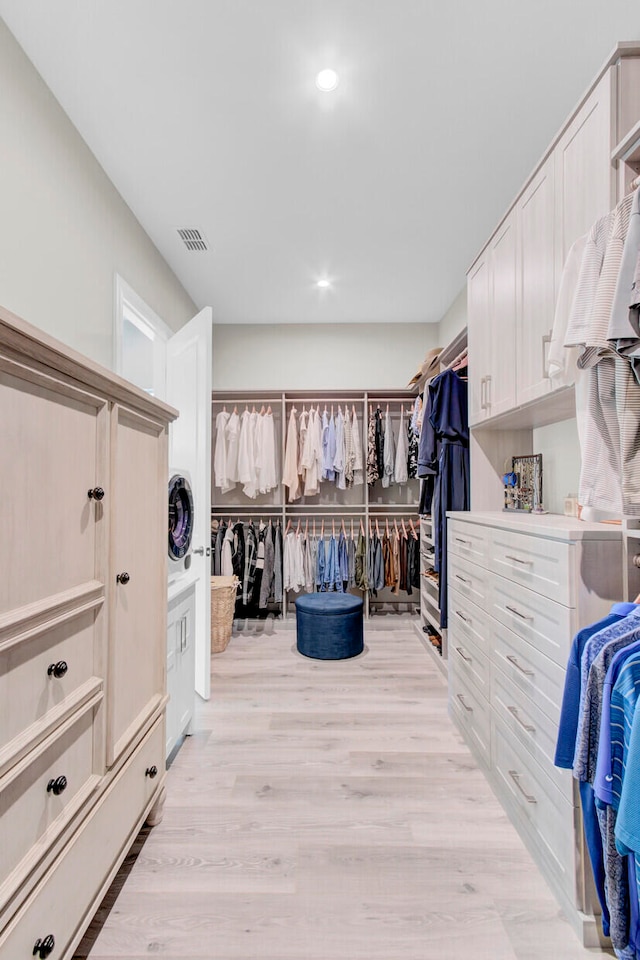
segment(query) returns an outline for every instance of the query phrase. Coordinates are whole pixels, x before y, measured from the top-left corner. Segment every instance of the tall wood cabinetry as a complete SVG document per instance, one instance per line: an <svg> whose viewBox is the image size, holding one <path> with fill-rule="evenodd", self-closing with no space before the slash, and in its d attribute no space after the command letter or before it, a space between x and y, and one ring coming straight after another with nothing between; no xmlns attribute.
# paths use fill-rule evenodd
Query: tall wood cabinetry
<svg viewBox="0 0 640 960"><path fill-rule="evenodd" d="M176 412L44 335L4 310L0 310L0 406L2 425L0 524L8 537L0 589L0 839L3 869L0 878L0 959L13 960L34 956L68 960L145 817L155 805L159 815L164 777L167 429Z"/></svg>

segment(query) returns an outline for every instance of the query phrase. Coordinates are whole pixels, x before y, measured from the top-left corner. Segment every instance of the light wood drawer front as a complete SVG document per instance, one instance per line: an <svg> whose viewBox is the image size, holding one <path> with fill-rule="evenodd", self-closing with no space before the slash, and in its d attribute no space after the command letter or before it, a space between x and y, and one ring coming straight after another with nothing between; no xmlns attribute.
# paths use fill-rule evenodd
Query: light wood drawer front
<svg viewBox="0 0 640 960"><path fill-rule="evenodd" d="M548 598L568 606L575 606L575 600L571 575L573 547L567 543L506 531L491 529L489 545L489 565L492 571Z"/></svg>
<svg viewBox="0 0 640 960"><path fill-rule="evenodd" d="M449 615L449 632L460 640L466 637L472 640L479 649L488 656L490 651L489 635L491 619L489 615L472 601L462 596L457 589L450 588L448 601Z"/></svg>
<svg viewBox="0 0 640 960"><path fill-rule="evenodd" d="M570 772L556 768L553 762L556 744L558 725L540 709L537 697L530 700L494 663L492 669L492 705L497 721L509 730L513 737L517 739L553 782L569 804L573 804L573 779Z"/></svg>
<svg viewBox="0 0 640 960"><path fill-rule="evenodd" d="M528 697L535 701L537 707L557 726L559 719L564 687L565 669L499 622L492 620L492 660L512 683Z"/></svg>
<svg viewBox="0 0 640 960"><path fill-rule="evenodd" d="M457 520L448 520L448 539L449 553L457 555L485 566L487 566L489 533L488 528L479 525Z"/></svg>
<svg viewBox="0 0 640 960"><path fill-rule="evenodd" d="M561 605L511 581L495 575L490 579L490 613L499 621L562 667L566 665L572 637L572 609Z"/></svg>
<svg viewBox="0 0 640 960"><path fill-rule="evenodd" d="M451 712L475 754L489 768L491 759L490 734L490 708L488 703L483 697L472 691L471 687L461 678L455 668L449 674L449 699Z"/></svg>
<svg viewBox="0 0 640 960"><path fill-rule="evenodd" d="M455 588L461 596L471 600L484 610L487 605L489 571L479 565L453 554L449 559L449 586Z"/></svg>
<svg viewBox="0 0 640 960"><path fill-rule="evenodd" d="M28 757L23 761L25 769L7 784L10 774L5 777L5 786L0 786L0 848L2 852L3 877L10 874L39 845L49 846L68 818L64 813L93 778L93 710L89 709L63 734L30 763ZM61 781L61 777L65 777L66 785Z"/></svg>
<svg viewBox="0 0 640 960"><path fill-rule="evenodd" d="M13 920L0 938L0 960L29 960L36 940L52 934L56 944L51 960L63 956L78 928L78 917L84 917L87 923L91 918L87 911L97 908L106 877L110 881L110 872L126 851L130 840L129 831L137 822L162 779L164 750L162 722L159 721L133 755L114 783L79 829L69 845ZM154 764L158 767L158 776L152 780L144 772Z"/></svg>
<svg viewBox="0 0 640 960"><path fill-rule="evenodd" d="M499 793L504 796L508 809L515 812L533 843L538 857L571 897L575 896L574 844L574 809L524 751L499 722L493 720L491 729L494 775Z"/></svg>
<svg viewBox="0 0 640 960"><path fill-rule="evenodd" d="M39 636L10 647L2 656L0 663L0 750L30 726L43 718L94 675L94 625L96 613L92 610Z"/></svg>

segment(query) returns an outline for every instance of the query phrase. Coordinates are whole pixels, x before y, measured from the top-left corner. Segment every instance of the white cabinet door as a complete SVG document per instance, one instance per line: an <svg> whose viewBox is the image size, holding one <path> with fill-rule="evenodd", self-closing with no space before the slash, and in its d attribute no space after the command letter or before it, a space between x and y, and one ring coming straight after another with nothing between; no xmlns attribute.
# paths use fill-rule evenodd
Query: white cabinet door
<svg viewBox="0 0 640 960"><path fill-rule="evenodd" d="M468 276L467 296L468 300L469 385L469 418L472 425L488 417L486 396L491 354L491 344L490 337L491 327L489 289L489 268L488 253L486 250L475 264Z"/></svg>
<svg viewBox="0 0 640 960"><path fill-rule="evenodd" d="M167 367L167 401L179 410L180 416L170 427L170 466L174 469L187 470L191 476L194 505L194 524L192 561L189 573L196 584L195 643L195 690L206 700L210 694L211 648L210 641L210 580L211 570L210 549L211 529L211 400L212 378L212 310L207 306L168 342Z"/></svg>
<svg viewBox="0 0 640 960"><path fill-rule="evenodd" d="M557 198L556 210L558 238L556 267L558 278L571 246L578 238L587 232L593 223L611 209L615 201L614 169L610 159L614 116L612 105L612 71L609 69L577 114L559 141L554 151Z"/></svg>
<svg viewBox="0 0 640 960"><path fill-rule="evenodd" d="M547 366L548 350L553 323L555 304L555 219L554 164L552 157L547 160L519 200L517 207L519 246L519 303L516 347L517 403L525 403L546 394L550 388Z"/></svg>
<svg viewBox="0 0 640 960"><path fill-rule="evenodd" d="M489 379L486 391L487 415L493 417L511 409L516 405L515 343L517 316L516 212L515 208L508 216L495 235L490 244L490 304L491 318Z"/></svg>

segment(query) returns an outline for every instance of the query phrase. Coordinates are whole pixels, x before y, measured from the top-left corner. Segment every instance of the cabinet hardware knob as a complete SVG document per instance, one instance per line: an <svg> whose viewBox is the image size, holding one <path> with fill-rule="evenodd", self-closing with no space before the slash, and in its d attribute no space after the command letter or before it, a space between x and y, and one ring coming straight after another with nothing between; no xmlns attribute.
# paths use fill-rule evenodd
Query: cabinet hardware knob
<svg viewBox="0 0 640 960"><path fill-rule="evenodd" d="M130 576L127 572L123 572L116 576L116 581L124 585L128 584L130 580Z"/></svg>
<svg viewBox="0 0 640 960"><path fill-rule="evenodd" d="M462 694L456 694L458 700L459 700L466 712L473 712L473 708L469 707L466 703Z"/></svg>
<svg viewBox="0 0 640 960"><path fill-rule="evenodd" d="M514 655L506 655L506 660L519 670L520 672L529 677L533 677L535 675L533 671L522 666Z"/></svg>
<svg viewBox="0 0 640 960"><path fill-rule="evenodd" d="M522 720L516 707L508 704L507 709L524 730L529 733L535 733L536 729L534 725L528 724Z"/></svg>
<svg viewBox="0 0 640 960"><path fill-rule="evenodd" d="M50 934L43 939L38 939L35 944L33 950L32 955L40 958L40 960L45 960L52 952L55 946L55 941L54 936Z"/></svg>
<svg viewBox="0 0 640 960"><path fill-rule="evenodd" d="M520 782L520 775L517 771L509 770L508 772L510 777L513 781L520 792L528 803L533 804L537 803L536 797L532 795L526 793L522 786Z"/></svg>
<svg viewBox="0 0 640 960"><path fill-rule="evenodd" d="M97 500L95 501L100 501L104 498L105 492L103 488L98 486L88 490L88 498Z"/></svg>
<svg viewBox="0 0 640 960"><path fill-rule="evenodd" d="M147 768L145 772L145 776L147 776L151 779L153 779L158 775L158 770L156 765L152 765L152 766Z"/></svg>
<svg viewBox="0 0 640 960"><path fill-rule="evenodd" d="M67 786L67 778L63 775L56 778L50 779L47 788L47 793L52 792L54 796L58 796L63 793Z"/></svg>
<svg viewBox="0 0 640 960"><path fill-rule="evenodd" d="M67 673L68 665L66 661L62 660L55 663L49 664L47 671L48 676L53 676L59 679L63 677Z"/></svg>

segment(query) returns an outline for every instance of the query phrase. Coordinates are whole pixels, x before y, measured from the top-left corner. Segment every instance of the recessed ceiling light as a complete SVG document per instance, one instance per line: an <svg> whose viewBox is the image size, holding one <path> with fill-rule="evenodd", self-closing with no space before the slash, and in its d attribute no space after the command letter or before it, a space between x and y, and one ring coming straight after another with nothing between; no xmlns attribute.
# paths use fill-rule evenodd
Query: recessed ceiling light
<svg viewBox="0 0 640 960"><path fill-rule="evenodd" d="M329 280L327 279L319 279L316 284L318 288L323 289L329 288L331 284Z"/></svg>
<svg viewBox="0 0 640 960"><path fill-rule="evenodd" d="M330 92L336 89L339 81L338 75L336 71L332 69L324 69L316 75L316 85L319 90L323 92Z"/></svg>

